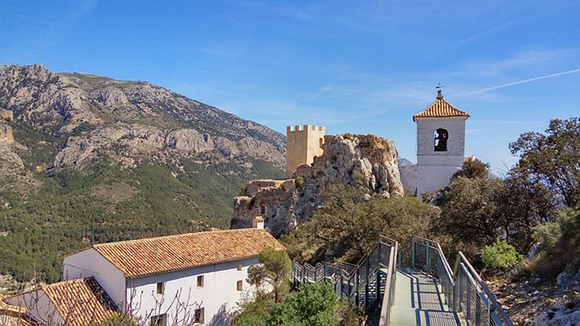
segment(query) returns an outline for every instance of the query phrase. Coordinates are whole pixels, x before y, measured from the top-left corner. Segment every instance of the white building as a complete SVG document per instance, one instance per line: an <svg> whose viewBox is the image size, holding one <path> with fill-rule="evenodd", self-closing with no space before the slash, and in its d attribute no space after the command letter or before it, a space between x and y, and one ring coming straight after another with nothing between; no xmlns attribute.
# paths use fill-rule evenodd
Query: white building
<svg viewBox="0 0 580 326"><path fill-rule="evenodd" d="M6 323L7 319L0 317L0 325L42 325L75 326L88 326L97 324L117 312L117 308L109 296L103 290L93 277L71 280L52 284L39 286L33 289L4 299L0 304L0 314L2 310L2 306L8 304L12 311L19 314L12 314L14 323Z"/></svg>
<svg viewBox="0 0 580 326"><path fill-rule="evenodd" d="M119 308L125 312L149 321L154 324L163 322L167 324L224 325L244 294L250 294L249 286L246 281L248 266L258 263L258 254L268 246L278 250L286 249L264 229L239 229L231 230L203 232L93 245L92 247L66 257L63 266L63 279L94 277Z"/></svg>
<svg viewBox="0 0 580 326"><path fill-rule="evenodd" d="M448 185L451 177L464 163L465 135L465 124L469 114L455 108L444 99L439 89L437 98L429 107L413 116L413 121L417 122L417 170L418 174L417 187L417 193L419 197L426 192L435 192L440 188Z"/></svg>

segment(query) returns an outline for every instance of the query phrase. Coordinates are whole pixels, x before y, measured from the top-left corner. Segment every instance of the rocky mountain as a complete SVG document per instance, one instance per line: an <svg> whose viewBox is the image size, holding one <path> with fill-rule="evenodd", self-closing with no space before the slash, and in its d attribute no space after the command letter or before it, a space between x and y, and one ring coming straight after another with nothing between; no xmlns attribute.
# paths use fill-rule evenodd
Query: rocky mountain
<svg viewBox="0 0 580 326"><path fill-rule="evenodd" d="M398 161L399 169L401 177L401 181L403 185L406 192L412 195L414 195L417 188L417 183L418 177L417 166L407 159L399 156Z"/></svg>
<svg viewBox="0 0 580 326"><path fill-rule="evenodd" d="M322 205L321 192L325 187L332 185L357 186L366 190L368 196L379 195L383 197L402 196L404 192L397 161L397 149L392 141L372 135L358 135L346 134L325 137L323 147L324 153L311 165L300 165L291 179L281 180L254 180L247 183L242 194L234 199L234 206L235 214L232 223L233 227L250 227L255 216L260 215L264 220L265 227L273 234L277 236L288 232L299 223L308 220L313 214L316 209Z"/></svg>
<svg viewBox="0 0 580 326"><path fill-rule="evenodd" d="M120 81L97 75L74 73L55 73L37 64L30 66L0 66L0 73L0 199L0 269L0 273L9 272L20 278L30 276L35 265L38 273L49 280L57 277L62 254L78 249L91 243L217 227L227 227L232 214L231 199L247 180L268 177L280 177L285 163L285 137L278 132L147 82Z"/></svg>

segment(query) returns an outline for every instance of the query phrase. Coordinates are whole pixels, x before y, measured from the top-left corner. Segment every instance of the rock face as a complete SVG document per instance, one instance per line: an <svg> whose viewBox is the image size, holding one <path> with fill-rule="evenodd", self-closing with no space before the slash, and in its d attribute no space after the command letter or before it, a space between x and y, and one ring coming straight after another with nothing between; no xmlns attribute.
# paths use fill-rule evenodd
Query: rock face
<svg viewBox="0 0 580 326"><path fill-rule="evenodd" d="M6 143L9 144L14 142L14 139L12 129L9 125L2 123L0 123L0 142Z"/></svg>
<svg viewBox="0 0 580 326"><path fill-rule="evenodd" d="M124 168L131 168L145 161L177 165L185 158L203 165L227 164L231 163L249 170L257 160L268 162L279 169L285 167L285 136L268 128L146 82L119 81L96 75L73 73L55 73L38 64L29 66L0 66L0 146L2 166L13 175L25 174L20 170L26 166L31 171L57 170L68 169L85 171L91 164L106 160L109 165ZM10 185L3 183L0 188L7 189Z"/></svg>
<svg viewBox="0 0 580 326"><path fill-rule="evenodd" d="M398 160L399 168L401 179L403 186L408 193L415 195L417 187L417 183L418 175L417 166L410 161L405 158L400 157Z"/></svg>
<svg viewBox="0 0 580 326"><path fill-rule="evenodd" d="M533 326L559 326L580 325L580 312L579 307L568 308L564 306L562 306L541 314L530 324Z"/></svg>
<svg viewBox="0 0 580 326"><path fill-rule="evenodd" d="M293 179L281 180L258 180L248 182L242 195L234 199L234 207L235 213L232 223L233 228L251 227L251 221L257 215L261 215L264 219L266 228L275 236L288 232L299 223L310 218L321 202L319 195L321 189L333 184L338 184L348 186L358 186L366 189L369 194L377 194L386 198L393 196L402 196L404 191L399 172L397 160L397 151L393 142L373 135L347 135L326 136L323 147L324 153L311 166L305 165L299 166L293 175Z"/></svg>
<svg viewBox="0 0 580 326"><path fill-rule="evenodd" d="M580 291L580 271L579 271L574 275L571 274L565 271L564 271L557 276L557 283L560 288L565 291Z"/></svg>
<svg viewBox="0 0 580 326"><path fill-rule="evenodd" d="M0 117L5 121L9 122L13 120L14 116L13 117L13 112L10 110L8 110L0 109Z"/></svg>
<svg viewBox="0 0 580 326"><path fill-rule="evenodd" d="M59 137L70 138L55 160L55 166L81 169L103 152L110 154L119 150L118 145L130 148L128 152L111 158L124 164L148 155L153 151L162 151L162 156L175 155L174 150L184 155L193 155L209 151L228 159L241 155L265 160L280 168L285 165L285 139L283 135L265 127L180 95L158 86L144 82L117 81L101 76L86 74L54 73L39 64L30 66L0 66L0 107L3 120L13 120L23 123L37 131ZM0 130L0 137L7 138L7 132Z"/></svg>

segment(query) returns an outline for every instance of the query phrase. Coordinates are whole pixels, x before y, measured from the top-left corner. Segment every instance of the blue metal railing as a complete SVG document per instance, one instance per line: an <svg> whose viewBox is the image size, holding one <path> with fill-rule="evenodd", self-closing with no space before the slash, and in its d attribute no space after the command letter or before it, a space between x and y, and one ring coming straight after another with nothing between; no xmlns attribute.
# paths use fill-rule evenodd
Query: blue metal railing
<svg viewBox="0 0 580 326"><path fill-rule="evenodd" d="M514 326L512 322L488 287L463 254L460 251L454 272L453 272L438 242L419 237L414 237L409 251L400 252L399 263L406 262L404 266L418 269L437 278L441 286L445 301L450 310L456 312L461 312L470 325L485 326L493 325L498 326ZM410 251L410 258L406 255Z"/></svg>
<svg viewBox="0 0 580 326"><path fill-rule="evenodd" d="M303 265L293 262L291 277L292 281L298 284L308 282L328 282L333 283L336 295L363 307L368 311L381 307L381 314L389 314L392 303L398 251L398 243L394 240L381 236L367 255L365 255L357 265L342 263L319 263L314 266L307 263Z"/></svg>

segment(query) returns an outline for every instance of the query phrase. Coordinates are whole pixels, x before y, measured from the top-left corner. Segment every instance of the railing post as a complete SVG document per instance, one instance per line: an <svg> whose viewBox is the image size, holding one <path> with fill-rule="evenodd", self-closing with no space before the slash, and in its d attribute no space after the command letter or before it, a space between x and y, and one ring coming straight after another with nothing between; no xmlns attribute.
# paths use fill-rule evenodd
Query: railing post
<svg viewBox="0 0 580 326"><path fill-rule="evenodd" d="M343 285L344 287L343 278L343 274L341 270L340 275L340 288L339 286L340 292L340 296L338 297L342 298L343 296Z"/></svg>
<svg viewBox="0 0 580 326"><path fill-rule="evenodd" d="M425 244L426 252L426 271L427 275L429 275L431 270L430 251L430 244L426 242Z"/></svg>
<svg viewBox="0 0 580 326"><path fill-rule="evenodd" d="M367 257L365 267L365 276L366 280L365 289L365 310L368 306L369 296L369 290L370 292L369 286L370 286L369 282L370 278L369 279L370 266L369 268L370 261L370 257Z"/></svg>
<svg viewBox="0 0 580 326"><path fill-rule="evenodd" d="M355 304L359 305L359 277L360 279L359 269L357 268L355 275L356 279L355 286Z"/></svg>
<svg viewBox="0 0 580 326"><path fill-rule="evenodd" d="M378 257L377 261L378 261L377 271L375 276L376 280L376 287L377 285L376 291L377 295L376 298L377 302L380 302L381 296L380 279L381 259L381 249L382 245L380 241L378 243ZM388 265L388 261L387 264L385 265Z"/></svg>
<svg viewBox="0 0 580 326"><path fill-rule="evenodd" d="M413 236L412 243L412 268L415 268L415 254L416 250L415 246L416 246L415 238Z"/></svg>

